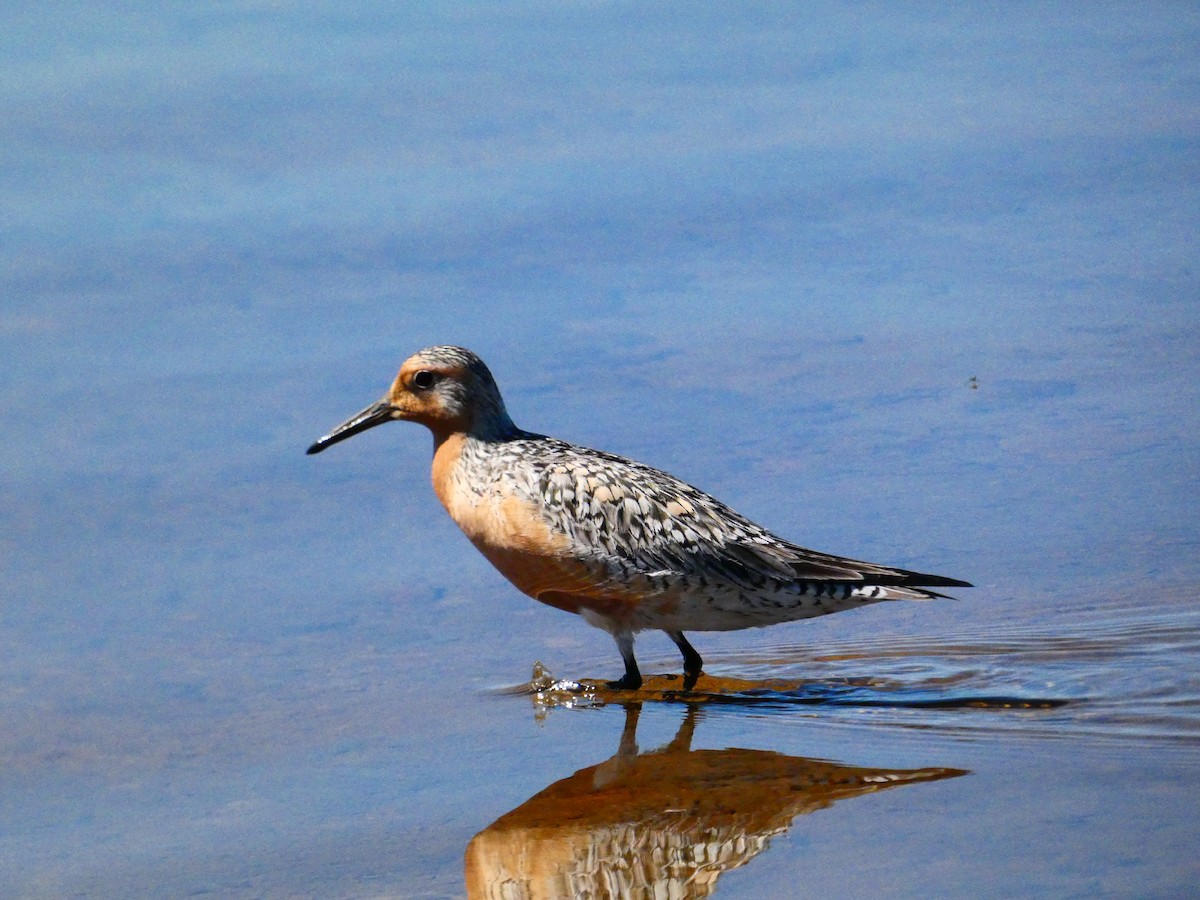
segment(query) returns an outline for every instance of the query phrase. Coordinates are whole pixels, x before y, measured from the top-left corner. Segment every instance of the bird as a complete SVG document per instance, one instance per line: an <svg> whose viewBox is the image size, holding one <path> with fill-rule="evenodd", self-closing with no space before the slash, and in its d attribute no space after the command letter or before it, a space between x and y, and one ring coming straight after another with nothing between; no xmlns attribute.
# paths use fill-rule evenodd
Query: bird
<svg viewBox="0 0 1200 900"><path fill-rule="evenodd" d="M777 536L705 492L659 469L619 456L517 428L510 417L494 376L479 356L461 346L434 346L419 351L404 361L387 394L314 442L306 451L311 455L388 421L412 421L426 426L433 434L432 483L439 501L469 540L518 590L545 604L575 614L613 636L624 665L624 674L607 687L636 692L644 682L633 651L636 633L661 629L682 654L684 690L692 690L703 671L703 660L684 633L690 631L728 631L794 621L893 600L925 600L948 597L929 588L970 587L969 582L812 551Z"/></svg>

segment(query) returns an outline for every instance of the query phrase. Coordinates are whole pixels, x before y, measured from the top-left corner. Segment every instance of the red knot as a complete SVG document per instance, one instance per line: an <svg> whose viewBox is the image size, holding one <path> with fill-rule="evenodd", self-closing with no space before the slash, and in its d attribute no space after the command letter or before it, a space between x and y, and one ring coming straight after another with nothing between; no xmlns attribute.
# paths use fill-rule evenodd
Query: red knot
<svg viewBox="0 0 1200 900"><path fill-rule="evenodd" d="M472 543L517 588L542 603L579 615L615 638L626 672L611 687L635 691L643 683L634 654L634 634L647 629L663 630L683 653L684 687L691 690L702 671L702 658L685 637L684 631L721 631L758 627L823 615L888 600L926 600L944 596L928 587L969 587L968 582L816 552L776 536L697 488L650 466L520 429L511 421L493 375L477 355L460 347L442 346L422 350L405 361L386 396L313 443L309 455L392 419L419 422L430 429L434 438L432 481L439 500Z"/></svg>

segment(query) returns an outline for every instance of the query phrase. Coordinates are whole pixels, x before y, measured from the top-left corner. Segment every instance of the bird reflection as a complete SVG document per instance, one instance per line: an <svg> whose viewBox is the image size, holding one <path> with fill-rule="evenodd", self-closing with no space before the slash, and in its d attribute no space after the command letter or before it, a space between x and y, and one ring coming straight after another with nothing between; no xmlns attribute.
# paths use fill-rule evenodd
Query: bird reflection
<svg viewBox="0 0 1200 900"><path fill-rule="evenodd" d="M675 738L657 750L639 754L635 738L641 704L629 704L617 755L554 783L483 830L468 845L465 862L468 897L478 900L519 900L570 896L696 898L710 896L721 873L744 865L768 847L771 837L786 830L794 817L826 808L838 801L892 787L968 774L963 770L946 768L899 770L864 768L758 750L691 750L698 708L690 705Z"/></svg>

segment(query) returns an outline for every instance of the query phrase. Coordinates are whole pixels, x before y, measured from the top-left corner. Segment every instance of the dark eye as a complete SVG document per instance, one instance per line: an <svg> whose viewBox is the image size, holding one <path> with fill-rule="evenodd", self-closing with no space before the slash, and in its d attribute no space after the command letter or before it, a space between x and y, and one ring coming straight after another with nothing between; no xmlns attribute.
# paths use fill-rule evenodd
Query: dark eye
<svg viewBox="0 0 1200 900"><path fill-rule="evenodd" d="M434 373L426 370L422 370L415 373L412 378L411 383L415 388L422 390L426 390L432 387L436 380Z"/></svg>

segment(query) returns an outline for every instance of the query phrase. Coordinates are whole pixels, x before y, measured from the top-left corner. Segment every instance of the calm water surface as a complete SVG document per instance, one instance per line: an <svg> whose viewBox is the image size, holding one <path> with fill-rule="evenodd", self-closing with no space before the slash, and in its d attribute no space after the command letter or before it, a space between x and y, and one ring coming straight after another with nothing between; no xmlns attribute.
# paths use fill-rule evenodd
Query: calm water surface
<svg viewBox="0 0 1200 900"><path fill-rule="evenodd" d="M1200 430L1200 375L1197 15L1178 6L1110 5L1086 15L1019 7L993 16L813 5L560 7L521 2L402 12L366 3L353 12L285 4L168 7L153 16L105 6L14 14L0 39L0 184L0 359L0 894L17 897L902 896L1185 897L1200 883ZM709 675L690 696L678 692L678 654L663 635L643 636L638 657L655 677L637 697L587 687L621 670L608 636L515 593L454 529L428 488L429 436L416 426L383 427L313 459L302 452L313 439L381 394L404 356L429 343L463 343L490 362L518 424L663 466L805 546L972 580L955 600L880 606L763 631L693 636Z"/></svg>

